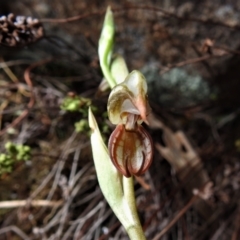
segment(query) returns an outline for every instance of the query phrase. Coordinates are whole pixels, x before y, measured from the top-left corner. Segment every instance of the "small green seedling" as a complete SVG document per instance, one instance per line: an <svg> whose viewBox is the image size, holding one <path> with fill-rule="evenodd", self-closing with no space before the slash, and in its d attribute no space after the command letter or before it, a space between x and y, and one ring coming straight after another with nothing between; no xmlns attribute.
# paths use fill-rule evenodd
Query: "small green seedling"
<svg viewBox="0 0 240 240"><path fill-rule="evenodd" d="M71 112L78 112L82 113L85 118L87 115L89 106L92 104L91 99L85 98L76 95L74 96L69 96L65 97L60 107L63 110Z"/></svg>
<svg viewBox="0 0 240 240"><path fill-rule="evenodd" d="M7 142L5 145L6 153L1 153L0 156L0 175L5 174L3 173L8 173L12 172L14 164L17 162L22 161L26 161L30 159L30 155L31 149L30 147L25 145L21 145L15 144L11 142Z"/></svg>

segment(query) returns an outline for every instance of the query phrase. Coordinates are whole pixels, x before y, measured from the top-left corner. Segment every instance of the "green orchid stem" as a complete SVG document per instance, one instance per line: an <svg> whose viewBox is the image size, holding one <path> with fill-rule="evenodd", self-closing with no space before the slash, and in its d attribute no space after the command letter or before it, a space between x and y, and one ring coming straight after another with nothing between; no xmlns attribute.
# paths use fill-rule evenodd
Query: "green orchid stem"
<svg viewBox="0 0 240 240"><path fill-rule="evenodd" d="M128 234L130 239L146 240L141 224L139 219L136 206L136 202L134 192L134 184L133 177L127 178L123 176L123 188L124 196L126 199L128 203L131 210L133 221L134 219L134 225L130 227L127 229L126 230Z"/></svg>
<svg viewBox="0 0 240 240"><path fill-rule="evenodd" d="M127 229L127 232L130 239L133 240L137 239L138 240L146 240L146 239L141 226L134 226L134 227Z"/></svg>

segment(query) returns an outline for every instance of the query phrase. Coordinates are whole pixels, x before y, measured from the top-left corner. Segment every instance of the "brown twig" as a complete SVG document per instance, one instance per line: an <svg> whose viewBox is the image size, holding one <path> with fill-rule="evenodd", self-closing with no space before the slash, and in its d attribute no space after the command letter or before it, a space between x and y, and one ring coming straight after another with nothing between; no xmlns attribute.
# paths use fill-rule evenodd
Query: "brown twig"
<svg viewBox="0 0 240 240"><path fill-rule="evenodd" d="M0 230L0 235L11 231L15 232L18 236L25 240L30 240L30 239L22 230L15 226L7 226L9 227L5 227L1 229Z"/></svg>
<svg viewBox="0 0 240 240"><path fill-rule="evenodd" d="M215 45L214 44L213 49L220 50L233 54L240 55L240 51L226 47L226 46Z"/></svg>
<svg viewBox="0 0 240 240"><path fill-rule="evenodd" d="M18 117L10 124L2 130L0 132L0 136L1 136L6 133L6 131L10 128L12 128L16 126L28 115L30 110L34 105L34 100L33 85L31 80L30 75L31 70L46 63L50 61L52 61L52 59L47 59L34 63L27 68L24 73L24 77L25 81L29 88L30 92L30 99L27 106L27 110L26 108L19 117Z"/></svg>
<svg viewBox="0 0 240 240"><path fill-rule="evenodd" d="M202 171L201 163L197 164L199 165L194 166L194 172L191 168L185 175L185 176L176 188L175 188L169 193L165 199L162 199L161 205L157 208L155 212L150 216L144 224L143 229L146 230L153 220L154 218L157 214L159 212L164 208L167 202L171 200L175 196L177 192L181 190L187 182L191 181L195 180L194 179L200 171ZM157 191L160 192L172 179L173 178L169 177L157 188ZM151 195L148 199L147 197L145 201L147 203L149 203ZM182 171L183 173L185 169L181 169L179 172L180 175Z"/></svg>
<svg viewBox="0 0 240 240"><path fill-rule="evenodd" d="M13 201L1 201L0 204L0 209L9 208L14 208L23 207L29 204L34 207L57 207L62 205L63 201L58 201L40 200L31 200L33 201L25 200L15 200Z"/></svg>
<svg viewBox="0 0 240 240"><path fill-rule="evenodd" d="M189 59L185 61L180 62L172 65L170 65L166 67L161 71L160 72L161 75L169 71L173 68L186 66L186 65L198 63L200 62L214 58L222 57L228 55L226 54L230 54L231 53L226 52L219 55L205 55L200 57Z"/></svg>
<svg viewBox="0 0 240 240"><path fill-rule="evenodd" d="M164 228L164 229L153 238L153 240L157 240L161 238L164 234L168 232L175 223L177 222L198 199L201 198L201 194L204 192L206 187L209 183L210 182L206 182L199 190L198 193L194 194L188 202L176 215Z"/></svg>
<svg viewBox="0 0 240 240"><path fill-rule="evenodd" d="M20 65L30 64L31 62L30 60L20 59L18 60L14 60L0 63L0 69L3 68L9 67L13 66Z"/></svg>
<svg viewBox="0 0 240 240"><path fill-rule="evenodd" d="M100 10L102 11L91 12L93 13L88 13L80 15L75 16L73 17L57 19L42 19L40 20L43 24L44 22L47 23L66 23L75 21L90 17L98 15L101 15L105 13L105 10Z"/></svg>
<svg viewBox="0 0 240 240"><path fill-rule="evenodd" d="M233 25L227 24L223 22L205 19L193 17L183 17L159 7L157 7L146 5L129 5L125 7L121 9L122 8L117 9L113 8L113 11L120 11L128 9L139 9L157 12L161 12L164 15L168 17L171 17L181 21L188 21L197 22L201 24L211 25L215 25L231 29L232 30L239 30L240 26L238 25Z"/></svg>
<svg viewBox="0 0 240 240"><path fill-rule="evenodd" d="M129 5L129 4L125 6L120 8L113 8L111 9L115 12L120 12L133 9L136 10L142 9L140 10L159 12L168 17L174 18L181 21L188 21L197 22L201 24L208 25L215 25L227 28L233 30L239 30L240 26L236 24L235 25L231 25L223 22L205 19L193 17L183 17L159 7L156 7L148 5ZM61 19L41 19L40 22L45 23L43 22L50 23L66 23L75 21L94 16L99 15L105 14L105 10L101 10L96 12L88 13L67 18Z"/></svg>
<svg viewBox="0 0 240 240"><path fill-rule="evenodd" d="M135 176L136 181L146 190L150 190L151 188L149 184L147 183L146 182L143 177Z"/></svg>
<svg viewBox="0 0 240 240"><path fill-rule="evenodd" d="M177 214L167 225L160 233L155 236L153 240L157 240L161 238L165 233L169 231L174 224L183 216L186 212L194 203L198 198L198 196L194 195L196 196L192 196L192 197L189 201Z"/></svg>

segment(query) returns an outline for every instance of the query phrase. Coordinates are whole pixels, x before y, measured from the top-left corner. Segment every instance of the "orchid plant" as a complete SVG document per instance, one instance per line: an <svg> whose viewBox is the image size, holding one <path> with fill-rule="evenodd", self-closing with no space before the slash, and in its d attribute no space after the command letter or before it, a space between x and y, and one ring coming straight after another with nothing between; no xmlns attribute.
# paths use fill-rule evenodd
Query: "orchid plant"
<svg viewBox="0 0 240 240"><path fill-rule="evenodd" d="M152 162L153 152L153 144L150 136L141 124L144 122L148 124L147 117L150 108L148 104L147 93L147 85L145 77L139 71L135 70L129 73L124 60L121 56L117 55L112 57L114 30L113 12L108 8L106 13L102 31L99 43L99 53L100 65L104 76L112 90L109 96L108 103L108 111L109 119L116 127L110 137L107 149L101 136L98 126L91 109L89 109L89 124L92 130L91 141L93 155L95 166L100 187L104 195L110 206L128 233L130 239L141 240L146 239L140 223L136 207L133 182L133 176L138 176L146 172Z"/></svg>

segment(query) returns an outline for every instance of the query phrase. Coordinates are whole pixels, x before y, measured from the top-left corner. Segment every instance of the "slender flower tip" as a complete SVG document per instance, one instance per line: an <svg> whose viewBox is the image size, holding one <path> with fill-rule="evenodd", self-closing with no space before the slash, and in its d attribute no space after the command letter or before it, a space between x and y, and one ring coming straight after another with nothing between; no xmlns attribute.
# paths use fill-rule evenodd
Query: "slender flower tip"
<svg viewBox="0 0 240 240"><path fill-rule="evenodd" d="M93 131L96 127L96 122L93 116L93 114L90 107L89 106L88 113L89 126Z"/></svg>
<svg viewBox="0 0 240 240"><path fill-rule="evenodd" d="M112 30L113 27L114 29L114 24L113 13L110 6L108 6L107 9L105 16L104 23L105 26L110 26Z"/></svg>
<svg viewBox="0 0 240 240"><path fill-rule="evenodd" d="M148 125L149 125L149 123L147 119L147 109L146 104L147 106L146 99L141 96L140 96L136 99L136 103L135 104L139 111L141 119Z"/></svg>
<svg viewBox="0 0 240 240"><path fill-rule="evenodd" d="M144 122L148 124L147 117L147 116L149 109L148 101L147 96L147 83L145 78L142 73L137 70L133 70L124 81L126 85L129 90L133 95L132 101L135 107L138 111L141 118Z"/></svg>

